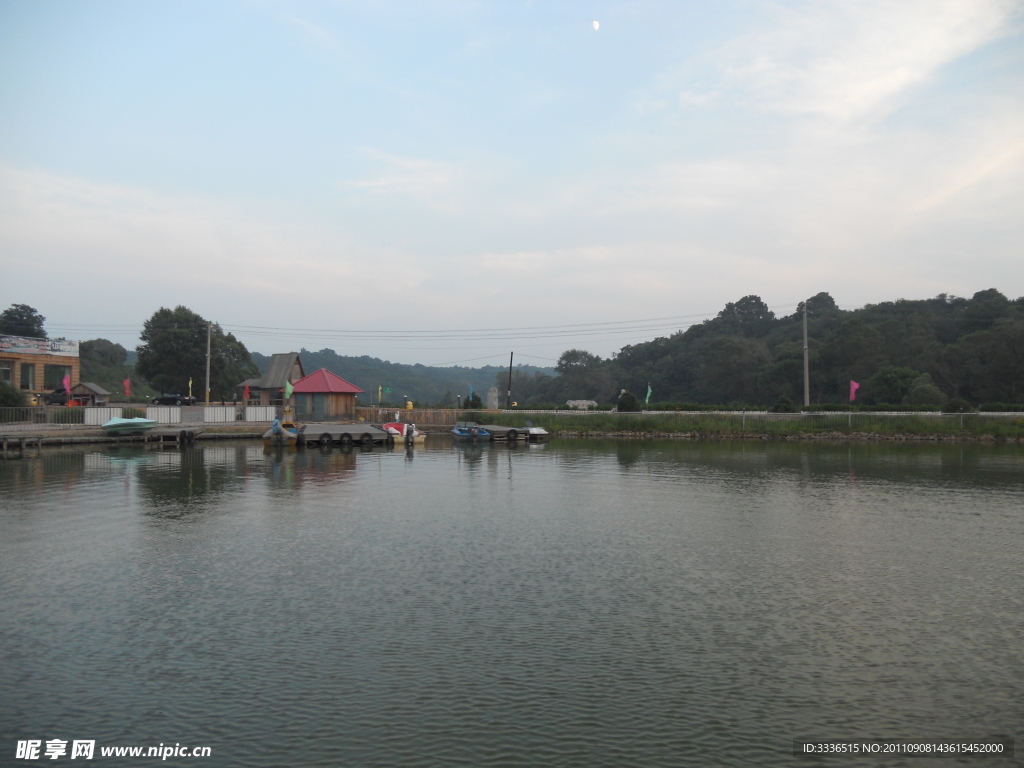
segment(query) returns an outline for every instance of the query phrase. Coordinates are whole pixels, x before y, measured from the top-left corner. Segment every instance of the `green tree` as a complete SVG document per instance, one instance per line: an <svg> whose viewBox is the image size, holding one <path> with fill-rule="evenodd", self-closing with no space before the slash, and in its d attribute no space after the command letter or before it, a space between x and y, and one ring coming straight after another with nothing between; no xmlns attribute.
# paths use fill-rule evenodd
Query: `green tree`
<svg viewBox="0 0 1024 768"><path fill-rule="evenodd" d="M908 396L913 382L922 374L918 371L905 367L887 366L880 369L865 382L865 400L870 399L876 403L893 404L901 404Z"/></svg>
<svg viewBox="0 0 1024 768"><path fill-rule="evenodd" d="M806 304L809 317L819 317L831 314L838 315L839 310L834 300L828 292L820 292L806 301ZM805 302L799 302L795 313L792 317L802 322L802 315Z"/></svg>
<svg viewBox="0 0 1024 768"><path fill-rule="evenodd" d="M712 338L707 346L697 383L705 390L709 402L723 403L735 401L753 403L759 401L758 372L772 359L769 350L762 341L739 336L724 336Z"/></svg>
<svg viewBox="0 0 1024 768"><path fill-rule="evenodd" d="M183 306L173 309L161 308L145 323L141 338L143 343L137 347L138 357L135 370L162 391L184 393L188 391L188 380L193 378L193 393L202 400L206 366L207 320ZM211 399L232 399L237 395L238 385L246 379L258 375L258 370L244 345L231 334L225 334L218 324L212 325L210 378Z"/></svg>
<svg viewBox="0 0 1024 768"><path fill-rule="evenodd" d="M36 309L24 304L12 304L9 308L0 313L0 334L39 338L48 338L43 324L45 319Z"/></svg>
<svg viewBox="0 0 1024 768"><path fill-rule="evenodd" d="M5 381L0 381L0 407L22 407L26 405L26 399L24 394L18 389Z"/></svg>
<svg viewBox="0 0 1024 768"><path fill-rule="evenodd" d="M133 381L133 395L142 396L149 392L149 387L139 379L133 366L126 363L127 351L123 346L105 339L96 339L81 342L79 348L82 380L92 382L112 392L121 392L123 380L130 377Z"/></svg>
<svg viewBox="0 0 1024 768"><path fill-rule="evenodd" d="M619 412L637 412L641 411L641 406L637 397L628 391L623 391L620 395L617 402L617 408Z"/></svg>
<svg viewBox="0 0 1024 768"><path fill-rule="evenodd" d="M779 396L775 403L770 409L771 412L782 413L792 413L796 412L793 402L788 398L784 396Z"/></svg>
<svg viewBox="0 0 1024 768"><path fill-rule="evenodd" d="M95 339L80 343L80 356L84 364L86 358L98 364L108 366L117 366L126 364L127 351L123 346L105 339ZM88 380L90 378L85 376L83 370L83 378Z"/></svg>
<svg viewBox="0 0 1024 768"><path fill-rule="evenodd" d="M554 369L561 375L573 397L584 397L590 390L589 381L602 362L601 358L584 350L571 349L562 353Z"/></svg>
<svg viewBox="0 0 1024 768"><path fill-rule="evenodd" d="M726 304L725 308L718 314L718 318L722 320L743 335L747 336L760 337L769 331L775 316L759 296L749 295L734 303L730 302Z"/></svg>
<svg viewBox="0 0 1024 768"><path fill-rule="evenodd" d="M910 404L919 405L942 405L946 403L948 399L944 393L934 384L930 375L926 373L924 373L913 381L909 391L908 400Z"/></svg>

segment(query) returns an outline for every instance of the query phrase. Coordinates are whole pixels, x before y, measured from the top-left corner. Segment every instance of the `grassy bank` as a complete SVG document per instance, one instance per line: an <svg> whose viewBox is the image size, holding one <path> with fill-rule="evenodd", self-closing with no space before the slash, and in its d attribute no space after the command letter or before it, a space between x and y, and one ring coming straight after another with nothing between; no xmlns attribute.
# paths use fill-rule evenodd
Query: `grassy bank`
<svg viewBox="0 0 1024 768"><path fill-rule="evenodd" d="M928 413L804 413L793 414L717 412L692 413L626 414L604 412L571 414L531 413L492 413L470 414L469 419L506 426L522 426L526 420L553 433L560 432L606 435L641 434L688 434L701 437L744 436L775 436L779 437L832 434L889 437L899 436L972 437L990 436L997 439L1024 439L1024 414L996 415L985 413L950 414Z"/></svg>

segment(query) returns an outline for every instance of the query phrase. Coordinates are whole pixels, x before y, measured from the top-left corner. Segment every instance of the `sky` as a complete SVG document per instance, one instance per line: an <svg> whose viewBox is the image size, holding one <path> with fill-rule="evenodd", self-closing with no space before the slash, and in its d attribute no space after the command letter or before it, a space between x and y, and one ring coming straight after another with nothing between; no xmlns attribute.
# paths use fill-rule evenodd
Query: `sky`
<svg viewBox="0 0 1024 768"><path fill-rule="evenodd" d="M0 0L0 304L27 303L46 316L49 335L110 339L134 348L143 324L159 307L187 306L265 354L307 347L410 363L484 365L508 360L549 366L568 347L604 355L714 316L727 302L756 293L778 314L790 314L801 299L827 290L842 308L996 288L1013 299L1024 294L1024 3L1004 0L630 2L129 2Z"/></svg>

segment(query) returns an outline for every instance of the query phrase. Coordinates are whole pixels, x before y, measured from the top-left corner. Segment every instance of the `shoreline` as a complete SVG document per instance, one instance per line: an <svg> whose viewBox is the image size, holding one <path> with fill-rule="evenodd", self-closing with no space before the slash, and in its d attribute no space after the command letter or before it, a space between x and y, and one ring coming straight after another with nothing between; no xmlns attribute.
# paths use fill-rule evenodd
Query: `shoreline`
<svg viewBox="0 0 1024 768"><path fill-rule="evenodd" d="M553 430L550 437L565 439L664 440L698 441L703 440L737 440L767 442L849 441L863 443L880 442L1021 444L1021 438L991 435L934 433L930 434L912 433L845 432L831 431L782 434L762 432L735 433L637 431ZM22 446L34 448L89 444L178 444L177 436L164 433L156 435L111 436L98 429L62 430L38 430L31 433L9 433L0 435L3 445L0 456L19 452ZM207 428L193 437L195 441L216 440L261 440L266 429L254 431L250 428L233 426ZM431 436L447 434L447 426L421 425L421 429Z"/></svg>
<svg viewBox="0 0 1024 768"><path fill-rule="evenodd" d="M928 434L913 433L833 432L778 434L766 433L722 433L680 432L586 431L570 430L557 430L551 436L562 438L598 438L632 440L660 439L683 440L748 440L768 442L775 441L821 441L850 440L860 442L954 442L1021 443L1021 438L1001 437L989 434L976 435Z"/></svg>

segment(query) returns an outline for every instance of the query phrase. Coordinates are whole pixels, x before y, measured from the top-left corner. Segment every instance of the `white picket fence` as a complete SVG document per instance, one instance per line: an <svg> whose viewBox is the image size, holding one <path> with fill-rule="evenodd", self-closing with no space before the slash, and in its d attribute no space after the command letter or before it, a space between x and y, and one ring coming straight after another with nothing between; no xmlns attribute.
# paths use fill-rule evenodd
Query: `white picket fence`
<svg viewBox="0 0 1024 768"><path fill-rule="evenodd" d="M272 422L276 416L277 406L246 406L245 411L245 420L248 422Z"/></svg>
<svg viewBox="0 0 1024 768"><path fill-rule="evenodd" d="M146 409L146 418L155 421L160 424L176 424L181 423L182 419L181 412L181 407L173 406L148 406Z"/></svg>
<svg viewBox="0 0 1024 768"><path fill-rule="evenodd" d="M119 407L97 407L95 408L86 408L84 411L84 424L91 426L99 426L114 418L122 418L123 409Z"/></svg>
<svg viewBox="0 0 1024 768"><path fill-rule="evenodd" d="M206 423L217 423L234 422L236 419L236 408L233 406L205 406L203 413L203 421Z"/></svg>

